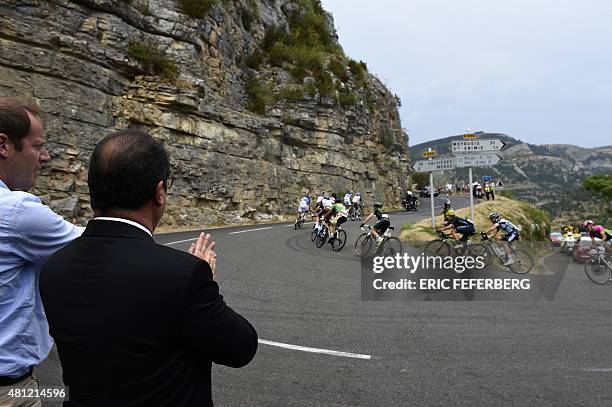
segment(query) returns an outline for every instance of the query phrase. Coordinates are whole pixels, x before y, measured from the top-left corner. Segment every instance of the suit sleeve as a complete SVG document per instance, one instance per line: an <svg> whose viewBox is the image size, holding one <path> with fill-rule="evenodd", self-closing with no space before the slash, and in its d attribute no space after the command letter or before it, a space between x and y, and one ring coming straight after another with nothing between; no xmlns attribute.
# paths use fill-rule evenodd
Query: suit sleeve
<svg viewBox="0 0 612 407"><path fill-rule="evenodd" d="M204 261L199 261L186 288L185 295L185 313L182 324L183 333L191 347L204 357L216 363L232 367L242 367L249 363L253 358L256 352L258 343L256 331L247 320L227 306L219 292L218 284L212 279L212 273L208 264Z"/></svg>

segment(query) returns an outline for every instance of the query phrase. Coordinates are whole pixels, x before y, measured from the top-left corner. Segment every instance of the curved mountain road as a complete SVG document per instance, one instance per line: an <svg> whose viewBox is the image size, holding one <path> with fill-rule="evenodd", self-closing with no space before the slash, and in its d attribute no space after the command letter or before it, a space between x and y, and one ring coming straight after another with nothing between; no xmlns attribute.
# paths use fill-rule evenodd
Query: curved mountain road
<svg viewBox="0 0 612 407"><path fill-rule="evenodd" d="M298 231L286 224L226 228L210 231L217 243L219 284L227 303L250 320L257 329L261 342L255 359L246 368L234 369L214 365L213 370L213 398L218 406L387 406L432 405L484 406L501 405L612 405L612 354L611 343L612 287L590 285L579 266L570 266L553 301L519 303L489 302L379 302L361 301L360 262L352 248L360 232L357 221L345 225L349 239L343 251L335 253L327 245L318 250L310 240L311 224ZM37 371L42 385L62 383L56 351ZM182 232L154 236L159 243L185 251L198 232ZM416 221L428 215L427 199L417 213L391 215L398 236L401 224ZM467 198L453 198L455 207L466 206Z"/></svg>

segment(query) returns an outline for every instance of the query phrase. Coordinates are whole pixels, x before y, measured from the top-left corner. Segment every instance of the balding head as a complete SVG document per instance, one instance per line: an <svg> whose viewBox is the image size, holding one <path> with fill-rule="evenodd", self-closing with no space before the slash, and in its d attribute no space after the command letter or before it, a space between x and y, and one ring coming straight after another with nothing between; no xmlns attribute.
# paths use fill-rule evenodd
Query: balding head
<svg viewBox="0 0 612 407"><path fill-rule="evenodd" d="M108 136L99 142L92 153L88 176L88 183L91 199L91 205L94 211L101 212L112 210L136 210L142 207L148 202L154 199L157 185L160 181L166 183L170 175L170 169L168 156L161 142L156 141L148 134L136 129L125 129Z"/></svg>

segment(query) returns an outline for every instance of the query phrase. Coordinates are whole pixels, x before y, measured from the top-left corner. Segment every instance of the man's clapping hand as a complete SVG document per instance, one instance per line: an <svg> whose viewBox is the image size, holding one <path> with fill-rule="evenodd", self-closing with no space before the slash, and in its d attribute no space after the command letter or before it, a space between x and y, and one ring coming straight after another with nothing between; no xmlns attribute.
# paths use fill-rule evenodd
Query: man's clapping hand
<svg viewBox="0 0 612 407"><path fill-rule="evenodd" d="M216 254L214 251L215 243L212 239L212 236L210 234L206 234L202 232L199 237L197 241L191 245L189 249L189 253L207 262L210 266L213 275L213 279L217 278L216 277Z"/></svg>

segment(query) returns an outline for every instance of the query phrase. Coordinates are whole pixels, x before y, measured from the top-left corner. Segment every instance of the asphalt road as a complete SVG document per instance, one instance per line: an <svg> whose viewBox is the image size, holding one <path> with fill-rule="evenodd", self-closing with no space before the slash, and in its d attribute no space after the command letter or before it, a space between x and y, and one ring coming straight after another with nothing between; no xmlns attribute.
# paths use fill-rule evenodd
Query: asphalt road
<svg viewBox="0 0 612 407"><path fill-rule="evenodd" d="M257 329L260 339L298 346L372 356L366 359L288 349L261 343L255 359L245 368L233 369L220 366L213 366L213 397L217 406L405 406L409 405L454 406L607 406L612 405L612 360L610 328L612 286L595 286L586 279L581 266L571 264L553 301L533 302L377 302L361 300L360 264L351 247L359 233L358 222L347 222L349 241L342 252L335 253L328 247L317 249L310 240L310 224L296 232L291 225L266 225L221 229L211 232L217 244L219 285L227 303L250 320ZM61 372L56 352L37 370L42 385L61 384ZM192 241L171 243L195 238L197 231L156 235L158 241L184 251ZM426 208L416 213L392 215L392 223L397 226L428 216ZM465 206L466 198L459 198L454 206Z"/></svg>

